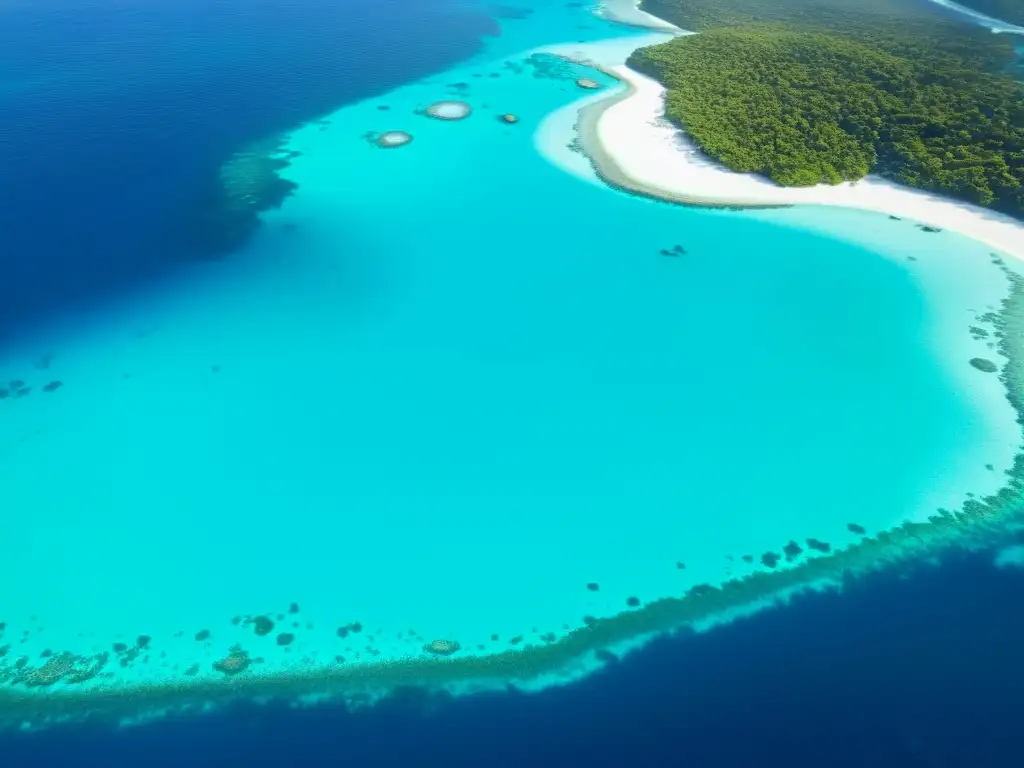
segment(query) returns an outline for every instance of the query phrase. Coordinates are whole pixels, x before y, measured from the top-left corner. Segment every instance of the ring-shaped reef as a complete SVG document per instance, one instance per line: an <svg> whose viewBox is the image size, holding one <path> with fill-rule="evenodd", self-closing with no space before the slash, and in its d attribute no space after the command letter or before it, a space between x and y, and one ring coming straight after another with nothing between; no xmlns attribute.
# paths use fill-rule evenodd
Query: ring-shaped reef
<svg viewBox="0 0 1024 768"><path fill-rule="evenodd" d="M466 102L454 100L446 100L432 103L424 109L424 114L430 117L437 119L451 121L455 121L464 119L470 115L472 111L472 107Z"/></svg>
<svg viewBox="0 0 1024 768"><path fill-rule="evenodd" d="M392 130L383 133L376 137L375 142L378 147L385 148L395 148L404 146L412 142L413 138L412 134L404 131L396 130Z"/></svg>

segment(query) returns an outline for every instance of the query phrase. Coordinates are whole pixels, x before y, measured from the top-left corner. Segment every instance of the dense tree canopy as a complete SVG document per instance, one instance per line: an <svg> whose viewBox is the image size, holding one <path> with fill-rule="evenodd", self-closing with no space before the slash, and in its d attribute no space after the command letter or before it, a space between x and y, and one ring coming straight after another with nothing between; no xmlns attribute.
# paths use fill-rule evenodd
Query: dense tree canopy
<svg viewBox="0 0 1024 768"><path fill-rule="evenodd" d="M734 170L761 173L784 185L798 186L856 180L871 172L912 186L944 193L1024 217L1024 86L1003 73L1012 59L1012 48L992 33L941 20L887 0L865 0L856 10L836 0L647 0L645 7L681 25L699 28L703 32L636 52L629 64L660 79L667 87L667 115L682 125L702 149ZM678 9L675 16L661 5Z"/></svg>

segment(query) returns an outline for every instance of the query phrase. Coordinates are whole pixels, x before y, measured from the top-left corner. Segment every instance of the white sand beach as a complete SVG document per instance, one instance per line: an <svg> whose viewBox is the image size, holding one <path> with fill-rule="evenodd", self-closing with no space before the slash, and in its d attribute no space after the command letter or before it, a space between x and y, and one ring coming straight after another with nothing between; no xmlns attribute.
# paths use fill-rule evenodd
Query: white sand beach
<svg viewBox="0 0 1024 768"><path fill-rule="evenodd" d="M640 0L604 0L596 12L605 19L627 25L651 29L680 32L680 28L647 12L640 9Z"/></svg>
<svg viewBox="0 0 1024 768"><path fill-rule="evenodd" d="M799 188L781 187L761 176L731 171L703 154L682 130L671 124L664 116L664 86L624 65L628 54L623 44L611 46L599 44L553 47L548 50L574 60L591 63L620 80L625 87L605 97L584 99L549 117L537 132L537 148L555 164L580 176L594 178L594 173L607 184L638 194L692 205L763 207L803 205L844 207L885 213L939 229L954 231L1024 260L1024 223L1011 217L977 206L870 176L858 182ZM664 26L657 26L655 17L639 11L632 0L614 0L615 14L625 14L634 25L653 27L663 33L644 37L635 48L669 39ZM564 126L574 122L580 146L594 168L582 169L580 158L565 146ZM627 6L632 7L637 16L629 16Z"/></svg>

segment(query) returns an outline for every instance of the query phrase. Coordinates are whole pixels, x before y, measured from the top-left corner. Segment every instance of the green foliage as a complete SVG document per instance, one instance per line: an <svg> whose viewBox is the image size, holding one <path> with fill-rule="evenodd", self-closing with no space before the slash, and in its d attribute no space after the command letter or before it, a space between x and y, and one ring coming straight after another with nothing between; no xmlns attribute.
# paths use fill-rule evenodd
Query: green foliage
<svg viewBox="0 0 1024 768"><path fill-rule="evenodd" d="M1024 216L1024 87L1001 73L1012 56L1012 49L995 35L898 9L875 14L893 0L864 0L870 10L857 10L830 0L647 0L644 7L661 15L653 6L668 3L682 10L678 16L665 15L679 25L687 18L715 19L699 24L706 31L634 53L630 65L659 79L667 86L666 113L683 127L704 151L736 171L760 173L787 187L856 180L871 172L914 187L946 194Z"/></svg>

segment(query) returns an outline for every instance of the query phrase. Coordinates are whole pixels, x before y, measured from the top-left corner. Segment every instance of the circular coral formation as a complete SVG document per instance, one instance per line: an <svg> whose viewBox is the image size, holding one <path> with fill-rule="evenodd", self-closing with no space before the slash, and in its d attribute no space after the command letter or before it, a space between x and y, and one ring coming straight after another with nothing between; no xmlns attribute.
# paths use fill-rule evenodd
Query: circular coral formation
<svg viewBox="0 0 1024 768"><path fill-rule="evenodd" d="M508 113L500 115L499 119L503 122L507 124L513 124L518 123L519 119L515 114Z"/></svg>
<svg viewBox="0 0 1024 768"><path fill-rule="evenodd" d="M423 646L423 650L429 653L440 656L450 656L458 651L461 647L459 643L453 640L445 639L436 639Z"/></svg>
<svg viewBox="0 0 1024 768"><path fill-rule="evenodd" d="M996 372L998 370L998 366L993 362L984 358L974 358L969 361L970 365L983 372L992 373Z"/></svg>
<svg viewBox="0 0 1024 768"><path fill-rule="evenodd" d="M591 79L587 78L581 78L576 81L576 83L580 88L592 90L597 89L601 87L599 83Z"/></svg>
<svg viewBox="0 0 1024 768"><path fill-rule="evenodd" d="M407 132L403 131L388 131L379 135L375 141L378 147L385 148L395 148L407 145L413 140L413 136Z"/></svg>
<svg viewBox="0 0 1024 768"><path fill-rule="evenodd" d="M469 116L472 110L471 106L465 102L452 100L436 102L428 106L424 111L427 116L447 121L461 120Z"/></svg>

